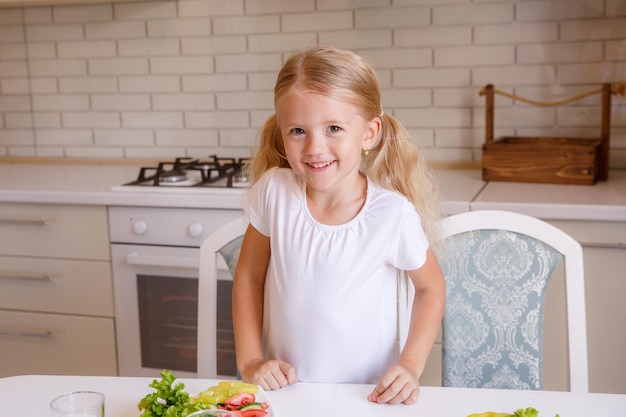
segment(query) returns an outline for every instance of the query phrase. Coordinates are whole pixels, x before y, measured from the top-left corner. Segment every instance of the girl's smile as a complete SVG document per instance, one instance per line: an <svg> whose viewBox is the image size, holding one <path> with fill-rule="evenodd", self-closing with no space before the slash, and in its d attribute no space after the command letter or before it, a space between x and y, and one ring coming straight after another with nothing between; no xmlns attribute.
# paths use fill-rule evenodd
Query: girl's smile
<svg viewBox="0 0 626 417"><path fill-rule="evenodd" d="M335 162L331 161L330 162L316 163L309 163L309 167L310 166L315 169L320 169L330 165Z"/></svg>

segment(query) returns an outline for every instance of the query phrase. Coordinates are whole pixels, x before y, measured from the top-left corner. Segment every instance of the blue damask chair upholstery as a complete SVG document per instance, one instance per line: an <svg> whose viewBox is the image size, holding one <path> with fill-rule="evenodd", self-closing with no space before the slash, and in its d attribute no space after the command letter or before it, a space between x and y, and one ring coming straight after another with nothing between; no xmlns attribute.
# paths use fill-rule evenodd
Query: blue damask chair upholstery
<svg viewBox="0 0 626 417"><path fill-rule="evenodd" d="M236 267L240 252L241 246L243 239L243 234L233 239L225 245L220 248L217 252L221 255L225 262L231 275L234 276Z"/></svg>
<svg viewBox="0 0 626 417"><path fill-rule="evenodd" d="M451 256L442 259L442 268L446 277L447 299L443 325L443 385L448 386L523 389L542 389L542 330L544 310L544 292L552 274L562 259L562 255L550 247L537 240L524 235L502 230L476 230L455 235L449 239Z"/></svg>
<svg viewBox="0 0 626 417"><path fill-rule="evenodd" d="M551 276L564 258L567 290L570 379L570 391L587 392L588 388L582 249L576 241L560 230L538 219L515 213L495 211L476 211L453 216L443 221L444 238L440 243L439 259L446 281L447 298L442 329L443 367L442 382L444 386L513 389L542 389L544 295Z"/></svg>

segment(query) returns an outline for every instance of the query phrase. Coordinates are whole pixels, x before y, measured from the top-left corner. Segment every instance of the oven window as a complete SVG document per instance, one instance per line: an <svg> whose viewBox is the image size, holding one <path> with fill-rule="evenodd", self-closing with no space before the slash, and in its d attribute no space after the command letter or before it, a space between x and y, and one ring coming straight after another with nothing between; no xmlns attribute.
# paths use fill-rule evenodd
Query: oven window
<svg viewBox="0 0 626 417"><path fill-rule="evenodd" d="M197 345L198 279L148 275L137 275L142 367L149 368L177 370L191 372L197 372ZM221 376L237 376L232 319L232 281L217 280L217 349L216 353L217 363L217 374Z"/></svg>
<svg viewBox="0 0 626 417"><path fill-rule="evenodd" d="M218 376L228 376L237 377L237 371L234 340L234 335L232 319L232 290L233 282L228 280L217 280L217 321L216 325L217 329L217 348L216 355L217 361L216 368Z"/></svg>
<svg viewBox="0 0 626 417"><path fill-rule="evenodd" d="M142 367L196 372L197 366L196 360L197 350L197 317L198 303L197 296L198 288L197 279L146 275L137 275L139 309L140 331Z"/></svg>

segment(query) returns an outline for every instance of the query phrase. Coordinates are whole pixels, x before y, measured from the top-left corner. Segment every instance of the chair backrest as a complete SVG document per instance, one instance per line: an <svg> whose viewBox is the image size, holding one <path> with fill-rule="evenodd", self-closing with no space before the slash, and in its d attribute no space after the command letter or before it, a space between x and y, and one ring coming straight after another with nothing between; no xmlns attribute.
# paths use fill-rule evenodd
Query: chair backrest
<svg viewBox="0 0 626 417"><path fill-rule="evenodd" d="M548 281L561 260L565 259L565 277L567 304L570 392L588 392L588 374L583 259L582 246L566 233L542 220L522 214L502 211L482 210L453 215L442 220L442 239L440 247L440 261L446 280L446 304L443 326L443 385L492 388L543 389L542 358L544 295Z"/></svg>
<svg viewBox="0 0 626 417"><path fill-rule="evenodd" d="M205 239L200 248L200 256L198 290L197 373L198 378L217 378L216 357L217 346L216 341L217 323L216 323L218 256L222 256L231 274L233 275L236 265L242 240L248 223L243 216L226 224Z"/></svg>

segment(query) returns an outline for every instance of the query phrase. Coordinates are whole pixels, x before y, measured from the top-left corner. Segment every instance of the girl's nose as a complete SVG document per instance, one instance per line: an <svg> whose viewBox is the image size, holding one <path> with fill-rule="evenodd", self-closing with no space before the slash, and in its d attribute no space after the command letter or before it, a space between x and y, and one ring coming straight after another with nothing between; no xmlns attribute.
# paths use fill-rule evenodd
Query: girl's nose
<svg viewBox="0 0 626 417"><path fill-rule="evenodd" d="M312 132L307 135L307 137L305 142L305 146L304 150L306 154L311 155L315 155L321 153L325 150L325 141L322 134L313 132Z"/></svg>

